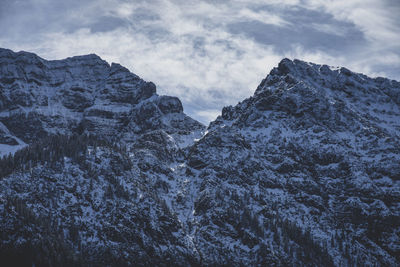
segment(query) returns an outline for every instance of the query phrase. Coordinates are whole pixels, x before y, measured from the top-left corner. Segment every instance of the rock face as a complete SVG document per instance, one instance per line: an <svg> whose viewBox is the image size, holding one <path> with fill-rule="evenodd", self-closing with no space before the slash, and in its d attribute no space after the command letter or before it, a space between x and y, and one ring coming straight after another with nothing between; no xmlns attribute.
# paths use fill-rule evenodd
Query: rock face
<svg viewBox="0 0 400 267"><path fill-rule="evenodd" d="M400 265L400 83L382 78L373 79L346 69L284 59L261 83L253 96L234 106L225 107L203 135L203 126L183 113L182 103L176 97L157 96L154 84L145 82L118 64L109 65L94 55L70 58L62 61L46 61L32 54L0 50L1 149L35 143L21 153L16 152L12 167L6 165L8 173L0 181L0 258L25 265L81 265L235 266L394 266ZM50 139L55 134L62 135L57 139Z"/></svg>
<svg viewBox="0 0 400 267"><path fill-rule="evenodd" d="M34 54L23 52L16 53L6 49L0 49L0 121L7 130L8 135L2 134L2 144L15 144L10 138L19 138L21 142L16 144L23 145L31 143L35 140L54 134L90 133L96 135L105 136L110 139L119 140L127 138L133 139L132 134L145 132L151 129L168 128L169 133L202 131L204 126L184 115L181 102L176 98L165 96L157 96L156 87L152 82L146 82L120 65L115 63L110 65L96 55L78 56L63 60L49 61L43 59ZM177 127L172 126L170 121L186 121Z"/></svg>

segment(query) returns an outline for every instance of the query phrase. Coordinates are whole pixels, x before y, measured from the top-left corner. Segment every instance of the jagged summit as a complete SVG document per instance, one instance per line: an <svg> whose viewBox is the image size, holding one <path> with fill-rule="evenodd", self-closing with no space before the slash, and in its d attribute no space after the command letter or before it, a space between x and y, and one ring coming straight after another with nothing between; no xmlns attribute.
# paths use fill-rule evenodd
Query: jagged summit
<svg viewBox="0 0 400 267"><path fill-rule="evenodd" d="M99 55L93 53L91 54L83 55L68 57L64 59L54 60L47 60L40 57L34 53L23 51L14 52L13 50L0 47L0 57L4 58L5 57L14 58L29 59L39 59L42 61L47 62L78 61L100 61L107 62L103 60L98 56Z"/></svg>
<svg viewBox="0 0 400 267"><path fill-rule="evenodd" d="M290 74L294 76L299 75L307 76L319 73L322 75L331 75L334 73L338 73L338 74L342 73L349 76L353 74L356 75L361 75L359 73L355 73L344 67L336 67L330 66L323 64L317 64L297 59L292 59L284 58L278 63L278 67L273 68L270 73L270 75L280 75L284 76L285 75ZM364 77L368 77L362 74L361 74Z"/></svg>
<svg viewBox="0 0 400 267"><path fill-rule="evenodd" d="M101 57L96 54L92 53L90 54L83 55L70 57L64 59L58 60L56 61L69 61L67 60L74 61L81 61L79 60L86 61L104 61ZM50 61L54 61L56 60L52 60Z"/></svg>
<svg viewBox="0 0 400 267"><path fill-rule="evenodd" d="M257 88L253 96L243 101L235 107L225 107L222 112L222 116L210 125L224 123L222 119L234 120L236 123L263 118L265 117L264 111L282 112L300 119L306 119L307 125L314 124L323 124L330 127L344 127L349 124L353 128L357 123L342 123L343 117L350 119L365 117L362 123L364 127L380 127L384 122L388 125L381 130L392 132L397 135L400 130L400 123L395 117L399 115L400 93L400 82L384 78L370 78L365 75L353 72L343 67L335 68L297 60L283 59L276 68L272 69L270 73ZM337 118L337 114L346 114Z"/></svg>
<svg viewBox="0 0 400 267"><path fill-rule="evenodd" d="M292 60L285 58L278 64L278 67L273 68L267 77L261 82L256 91L257 93L267 88L272 89L281 85L286 85L290 87L292 85L301 82L311 86L318 86L321 88L339 90L348 87L352 87L359 90L368 90L373 87L383 90L387 87L391 87L400 88L400 82L380 77L372 78L360 73L354 72L344 67L334 67L326 65L317 64L296 59ZM389 93L390 97L395 97L395 101L399 101L397 92L385 92L383 93ZM371 93L376 93L372 91Z"/></svg>

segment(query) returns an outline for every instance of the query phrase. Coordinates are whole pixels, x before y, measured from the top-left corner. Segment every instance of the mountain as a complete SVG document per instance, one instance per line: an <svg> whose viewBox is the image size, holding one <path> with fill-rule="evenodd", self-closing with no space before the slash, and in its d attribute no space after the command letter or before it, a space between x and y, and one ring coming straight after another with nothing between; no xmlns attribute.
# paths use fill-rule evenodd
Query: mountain
<svg viewBox="0 0 400 267"><path fill-rule="evenodd" d="M299 61L283 59L261 83L253 96L232 107L225 107L221 114L207 129L208 133L193 146L188 157L188 164L199 171L200 183L195 204L199 227L196 232L202 248L222 262L229 253L235 259L244 259L250 255L249 260L240 263L254 265L262 262L268 265L351 266L395 266L399 264L400 235L400 211L399 206L400 194L400 83L382 78L372 79L344 68L336 68ZM219 245L215 244L214 238L226 241ZM242 218L243 222L230 218Z"/></svg>
<svg viewBox="0 0 400 267"><path fill-rule="evenodd" d="M172 166L183 157L182 149L202 136L205 126L184 114L180 100L175 97L157 95L155 84L144 81L118 64L109 64L95 55L80 56L54 61L47 61L31 53L21 52L15 53L9 50L0 49L0 150L4 155L15 151L14 157L9 156L0 161L1 192L0 197L0 226L2 230L0 249L0 258L14 266L35 264L52 266L91 265L143 265L166 264L177 261L184 265L195 257L186 233L167 205L165 195L178 181L173 176Z"/></svg>
<svg viewBox="0 0 400 267"><path fill-rule="evenodd" d="M154 84L145 82L118 64L109 65L94 54L57 61L46 61L33 54L2 49L0 53L0 152L15 153L0 160L0 225L1 229L0 258L15 265L61 266L66 265L111 266L211 266L398 266L400 262L400 82L383 78L371 78L344 68L336 68L295 60L283 59L260 84L253 95L234 106L225 107L220 116L206 128L186 115L178 98L156 95Z"/></svg>
<svg viewBox="0 0 400 267"><path fill-rule="evenodd" d="M195 134L199 136L204 126L184 114L182 105L178 97L160 96L156 94L156 87L153 83L144 81L127 69L116 63L110 65L96 55L78 56L63 60L47 61L34 54L23 52L15 53L10 50L0 49L0 81L1 85L0 100L0 140L2 144L3 151L13 151L40 138L53 134L59 134L70 135L74 133L87 133L102 136L108 139L123 141L132 141L136 135L149 131L162 129L175 137L178 143L182 143L188 135Z"/></svg>

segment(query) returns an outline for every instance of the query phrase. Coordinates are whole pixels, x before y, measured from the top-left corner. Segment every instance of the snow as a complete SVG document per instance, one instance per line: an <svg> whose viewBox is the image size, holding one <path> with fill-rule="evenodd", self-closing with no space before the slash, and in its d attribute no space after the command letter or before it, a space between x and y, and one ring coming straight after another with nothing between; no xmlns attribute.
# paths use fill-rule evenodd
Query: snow
<svg viewBox="0 0 400 267"><path fill-rule="evenodd" d="M178 147L181 149L191 146L201 138L204 134L203 130L195 130L186 135L180 134L174 134L174 139Z"/></svg>
<svg viewBox="0 0 400 267"><path fill-rule="evenodd" d="M14 154L17 151L27 146L25 145L27 144L17 145L12 145L14 146L4 144L0 144L0 157L6 156L10 154Z"/></svg>
<svg viewBox="0 0 400 267"><path fill-rule="evenodd" d="M257 94L236 106L231 119L218 118L206 131L183 113L163 113L158 106L159 96L155 95L137 104L117 103L98 94L106 82L102 77L109 74L109 66L94 55L44 63L53 82L63 81L61 88L42 87L44 95L50 100L47 106L21 106L14 110L3 110L0 115L3 120L18 112L25 114L33 112L44 116L45 131L49 132L68 131L68 120L92 122L97 132L117 135L114 128L124 132L120 141L129 147L128 157L105 147L89 148L82 163L65 158L63 168L36 167L30 172L13 174L0 181L0 200L12 197L23 199L37 216L54 216L66 239L69 225L79 225L79 239L101 252L104 247L117 248L119 257L134 258L129 249L138 249L134 240L124 240L127 236L141 237L143 246L151 247L154 254L174 258L176 251L184 251L182 255L202 259L204 265L217 265L222 258L243 261L243 265L257 265L257 257L262 244L272 250L268 256L289 260L294 265L307 265L284 251L282 243L272 240L272 229L266 229L266 222L288 220L304 233L309 230L313 242L318 245L328 243L339 228L348 231L345 243L350 244L370 263L385 259L388 266L397 262L386 250L398 246L398 235L394 232L386 232L386 245L367 244L361 239L367 239L365 224L351 224L351 215L346 215L343 225L338 227L337 212L360 208L364 220L373 214L384 221L387 217L399 215L400 182L392 177L400 158L398 142L399 106L385 95L381 96L372 79L338 68L329 68L328 73L324 66L296 61L290 74L296 83L287 83L285 76L276 77L276 83L260 89ZM65 108L57 98L56 90L78 85L84 87L95 95L95 104L79 113ZM268 110L258 109L256 103L264 89L279 96ZM145 128L140 123L140 108L148 104L155 108L156 118L145 118L148 123L155 122L156 127ZM245 211L249 212L266 234L262 237L249 227L243 226L240 217ZM335 246L329 245L329 253L337 265L348 263L344 253ZM143 136L152 142L153 132L156 139L161 135L162 143L154 139L154 146L135 148ZM115 118L109 119L94 115L88 116L89 111L110 111ZM204 161L205 167L197 169L190 168L191 157ZM129 87L126 71L121 67L122 72L116 75L124 81L119 85ZM0 154L19 148L0 144ZM251 248L246 245L245 233L257 243ZM281 239L284 235L282 225L277 224L276 232ZM133 167L127 170L120 163L127 159ZM0 124L0 131L12 135L5 125ZM58 115L65 126L50 120ZM294 249L303 245L289 240ZM377 174L375 178L369 173L371 165ZM128 119L128 125L119 124L119 119ZM35 71L35 66L27 65L26 70ZM9 212L7 219L19 219ZM349 170L342 169L341 164L349 164ZM341 86L350 81L357 86ZM227 218L229 210L233 210L232 217ZM7 226L12 224L1 220Z"/></svg>

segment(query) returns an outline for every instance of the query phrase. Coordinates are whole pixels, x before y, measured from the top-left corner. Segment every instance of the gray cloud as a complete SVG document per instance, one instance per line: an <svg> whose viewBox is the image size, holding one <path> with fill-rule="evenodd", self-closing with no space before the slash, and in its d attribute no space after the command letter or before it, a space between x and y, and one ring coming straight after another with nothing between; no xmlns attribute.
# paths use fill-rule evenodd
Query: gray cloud
<svg viewBox="0 0 400 267"><path fill-rule="evenodd" d="M280 53L284 53L291 50L296 45L304 47L304 49L312 51L315 50L323 50L333 55L340 54L356 49L361 46L367 44L362 32L353 27L343 28L340 25L319 23L318 22L299 24L299 22L293 21L293 24L287 27L279 27L257 21L247 21L245 22L238 22L228 25L229 32L236 34L243 34L262 44L268 44L274 46L276 51Z"/></svg>
<svg viewBox="0 0 400 267"><path fill-rule="evenodd" d="M187 113L204 122L209 121L218 114L224 105L234 104L253 93L258 84L281 58L288 57L335 65L344 65L354 70L375 76L380 75L400 79L400 23L397 18L400 11L399 2L394 0L339 0L335 1L305 0L268 1L268 6L261 0L205 0L201 1L187 0L137 0L133 1L121 0L28 0L22 1L0 0L0 46L16 50L32 51L47 59L58 59L80 54L95 53L110 62L119 62L145 79L155 81L161 94L175 95L181 98Z"/></svg>
<svg viewBox="0 0 400 267"><path fill-rule="evenodd" d="M93 33L100 32L105 32L112 31L118 28L123 27L128 27L129 25L128 21L127 20L116 17L108 16L103 16L105 17L100 17L97 21L87 26L91 29L92 34Z"/></svg>

